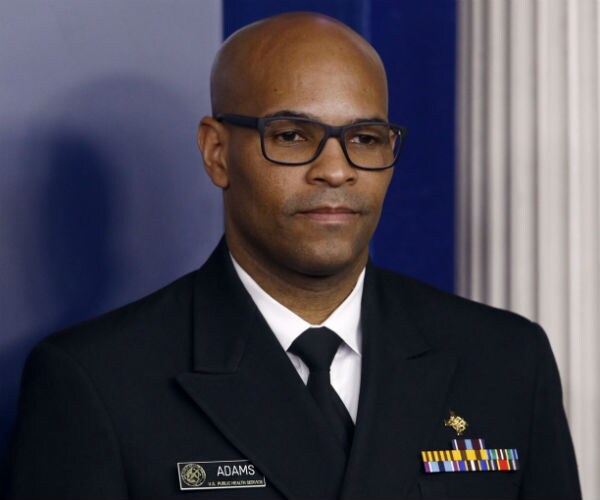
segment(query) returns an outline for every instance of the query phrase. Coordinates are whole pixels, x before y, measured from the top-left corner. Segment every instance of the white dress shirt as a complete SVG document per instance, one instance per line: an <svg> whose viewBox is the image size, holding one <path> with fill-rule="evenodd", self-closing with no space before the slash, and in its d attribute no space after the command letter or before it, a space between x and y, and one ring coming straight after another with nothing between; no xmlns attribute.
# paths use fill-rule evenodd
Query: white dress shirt
<svg viewBox="0 0 600 500"><path fill-rule="evenodd" d="M326 327L335 332L343 341L337 351L331 364L330 377L331 383L345 405L353 421L356 422L360 386L362 333L360 323L361 303L363 290L365 270L361 272L354 288L347 298L340 304L322 324L312 325L274 299L260 287L240 266L231 255L234 267L242 283L290 359L302 380L306 385L310 371L301 359L287 350L297 337L307 329L313 327Z"/></svg>

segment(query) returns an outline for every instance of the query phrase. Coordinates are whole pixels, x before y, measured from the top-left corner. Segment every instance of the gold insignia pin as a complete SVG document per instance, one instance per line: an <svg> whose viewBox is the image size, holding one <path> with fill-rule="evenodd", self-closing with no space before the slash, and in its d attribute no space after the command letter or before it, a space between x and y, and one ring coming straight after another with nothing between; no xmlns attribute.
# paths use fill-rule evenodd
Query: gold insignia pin
<svg viewBox="0 0 600 500"><path fill-rule="evenodd" d="M451 410L450 413L450 418L444 421L444 426L453 428L456 431L458 436L461 436L467 428L468 424L466 420L459 416L455 414L455 412Z"/></svg>

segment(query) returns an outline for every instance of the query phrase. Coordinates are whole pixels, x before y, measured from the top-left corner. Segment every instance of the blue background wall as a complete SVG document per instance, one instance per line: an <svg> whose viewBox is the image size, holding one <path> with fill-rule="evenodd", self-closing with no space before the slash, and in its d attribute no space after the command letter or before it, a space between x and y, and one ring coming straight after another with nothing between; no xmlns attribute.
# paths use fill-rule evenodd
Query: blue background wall
<svg viewBox="0 0 600 500"><path fill-rule="evenodd" d="M25 356L35 342L49 333L142 296L200 265L223 232L220 195L205 176L195 140L199 117L209 112L208 72L222 37L220 0L103 0L99 3L76 0L19 0L0 4L0 456L14 418L17 389Z"/></svg>
<svg viewBox="0 0 600 500"><path fill-rule="evenodd" d="M392 183L381 224L371 246L376 262L420 278L447 289L453 289L453 208L455 0L322 0L318 1L192 0L105 0L99 2L24 0L0 3L0 269L0 455L14 417L18 383L25 355L36 341L51 332L140 297L201 264L222 232L220 193L207 181L195 143L196 124L208 111L208 74L211 60L222 36L249 22L285 10L316 10L345 21L373 43L385 62L390 80L390 118L409 127L410 135Z"/></svg>

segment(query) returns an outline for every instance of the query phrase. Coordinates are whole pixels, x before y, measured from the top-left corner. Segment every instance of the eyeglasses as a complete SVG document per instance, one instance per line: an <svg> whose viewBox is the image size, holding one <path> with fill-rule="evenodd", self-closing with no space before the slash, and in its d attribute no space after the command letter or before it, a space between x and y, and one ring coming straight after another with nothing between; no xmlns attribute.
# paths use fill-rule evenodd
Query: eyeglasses
<svg viewBox="0 0 600 500"><path fill-rule="evenodd" d="M349 164L356 168L368 170L383 170L393 166L399 155L408 131L405 127L380 121L364 121L342 126L334 126L304 117L288 116L251 117L233 114L218 114L216 120L243 127L257 129L260 134L262 153L267 160L280 165L296 166L310 163L319 156L329 138L334 137L338 139L344 154Z"/></svg>

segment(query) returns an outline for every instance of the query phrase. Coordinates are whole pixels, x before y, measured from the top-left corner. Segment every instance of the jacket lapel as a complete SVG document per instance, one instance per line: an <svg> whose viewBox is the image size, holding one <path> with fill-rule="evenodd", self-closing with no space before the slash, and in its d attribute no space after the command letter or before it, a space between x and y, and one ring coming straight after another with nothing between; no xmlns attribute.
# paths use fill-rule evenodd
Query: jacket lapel
<svg viewBox="0 0 600 500"><path fill-rule="evenodd" d="M443 425L444 404L456 361L454 352L434 349L411 315L410 298L402 293L401 282L391 285L384 281L398 278L388 275L384 280L378 270L370 266L367 270L362 310L363 350L363 363L357 426L342 493L342 498L407 498L418 494L416 480L422 468L419 450L428 449L427 444L436 426Z"/></svg>
<svg viewBox="0 0 600 500"><path fill-rule="evenodd" d="M337 496L343 479L346 461L342 448L327 429L315 404L280 345L237 278L225 247L223 242L198 274L194 294L194 350L193 371L179 375L177 380L202 411L234 446L264 473L268 482L289 498L333 498Z"/></svg>

